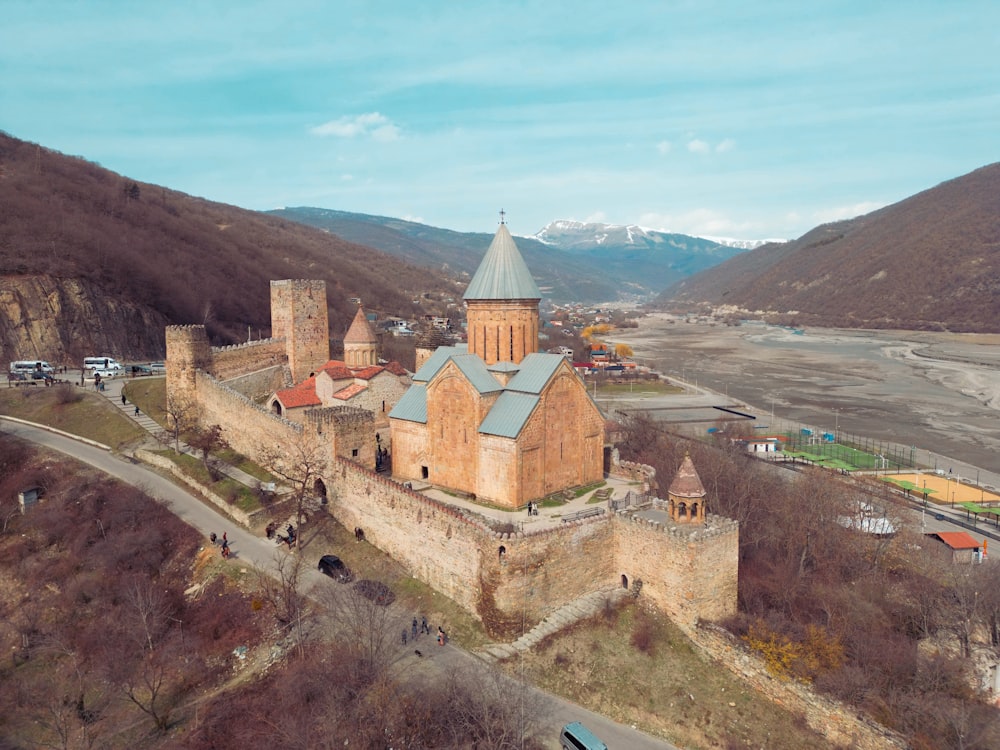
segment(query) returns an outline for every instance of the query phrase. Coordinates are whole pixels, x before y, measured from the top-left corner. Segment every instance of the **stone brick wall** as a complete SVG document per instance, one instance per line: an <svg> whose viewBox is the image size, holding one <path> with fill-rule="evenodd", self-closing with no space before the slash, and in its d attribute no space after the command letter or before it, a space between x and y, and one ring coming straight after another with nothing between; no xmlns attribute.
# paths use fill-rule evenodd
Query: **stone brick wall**
<svg viewBox="0 0 1000 750"><path fill-rule="evenodd" d="M538 300L497 300L479 301L469 300L467 304L467 323L469 351L478 355L489 365L501 361L520 362L528 353L538 352Z"/></svg>
<svg viewBox="0 0 1000 750"><path fill-rule="evenodd" d="M287 363L287 359L284 340L274 338L249 342L233 346L212 348L212 360L208 369L218 380L227 381L259 370L281 366Z"/></svg>
<svg viewBox="0 0 1000 750"><path fill-rule="evenodd" d="M428 431L434 431L431 441L433 453L429 467L429 482L471 493L477 493L479 435L478 428L484 415L481 395L458 370L454 363L449 363L438 377L433 380L428 387L427 402L427 419Z"/></svg>
<svg viewBox="0 0 1000 750"><path fill-rule="evenodd" d="M617 576L626 576L631 587L637 578L642 580L642 595L651 599L680 625L687 629L693 628L699 619L720 619L735 613L737 604L738 562L738 523L709 513L705 525L675 524L669 521L663 524L638 518L627 512L620 512L613 520L615 527Z"/></svg>
<svg viewBox="0 0 1000 750"><path fill-rule="evenodd" d="M210 367L212 358L211 351L205 327L201 325L169 326L165 330L166 350L166 387L168 402L173 402L181 406L189 407L197 402L196 383L197 373Z"/></svg>
<svg viewBox="0 0 1000 750"><path fill-rule="evenodd" d="M477 584L480 550L486 538L493 539L492 532L479 522L448 506L407 489L400 484L345 461L338 461L336 475L328 485L336 488L337 500L328 506L341 523L349 528L361 527L367 540L406 566L413 575L475 614L478 594Z"/></svg>
<svg viewBox="0 0 1000 750"><path fill-rule="evenodd" d="M197 398L200 424L204 426L218 424L223 427L223 436L235 450L252 459L260 459L262 448L280 444L284 441L294 441L302 432L302 426L274 414L250 400L243 394L216 380L206 372L199 372L197 376Z"/></svg>
<svg viewBox="0 0 1000 750"><path fill-rule="evenodd" d="M289 366L294 383L302 382L311 373L316 372L330 359L328 311L325 282L320 280L271 280L271 293L272 337L285 339Z"/></svg>
<svg viewBox="0 0 1000 750"><path fill-rule="evenodd" d="M337 406L306 410L303 415L303 423L309 431L319 436L330 448L330 458L338 457L348 459L364 467L375 468L375 433L373 416L366 410L349 406Z"/></svg>
<svg viewBox="0 0 1000 750"><path fill-rule="evenodd" d="M707 526L668 526L640 521L624 515L588 519L533 533L496 533L477 518L405 488L402 484L343 460L337 460L335 475L328 478L327 486L336 488L337 499L328 508L347 528L362 527L368 540L408 567L411 574L483 618L483 601L491 602L492 611L513 621L523 615L529 628L562 605L592 591L622 584L623 575L631 588L637 579L643 580L642 593L688 631L700 620L720 618L735 612L738 563L738 524L712 515Z"/></svg>

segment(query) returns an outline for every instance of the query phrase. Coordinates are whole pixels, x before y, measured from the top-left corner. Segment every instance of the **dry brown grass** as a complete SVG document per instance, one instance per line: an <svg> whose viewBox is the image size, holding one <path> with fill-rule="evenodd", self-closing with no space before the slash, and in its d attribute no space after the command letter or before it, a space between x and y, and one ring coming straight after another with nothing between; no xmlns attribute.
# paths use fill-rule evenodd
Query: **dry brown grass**
<svg viewBox="0 0 1000 750"><path fill-rule="evenodd" d="M704 657L666 616L630 602L610 615L602 613L545 641L539 648L504 665L513 674L523 673L525 678L536 685L622 723L629 724L686 748L766 748L770 750L799 750L807 746L816 750L835 747L805 725L804 719L777 706L734 677L729 670ZM631 643L637 636L642 649Z"/></svg>

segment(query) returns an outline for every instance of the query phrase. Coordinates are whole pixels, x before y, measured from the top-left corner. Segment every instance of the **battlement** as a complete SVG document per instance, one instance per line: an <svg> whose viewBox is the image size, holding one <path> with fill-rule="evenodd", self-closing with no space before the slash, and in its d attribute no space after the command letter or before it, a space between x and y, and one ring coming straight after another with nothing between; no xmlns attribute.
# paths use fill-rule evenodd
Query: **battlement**
<svg viewBox="0 0 1000 750"><path fill-rule="evenodd" d="M217 347L212 347L213 354L252 349L262 347L270 347L275 344L285 344L284 338L276 338L272 337L265 339L260 339L232 345Z"/></svg>
<svg viewBox="0 0 1000 750"><path fill-rule="evenodd" d="M374 415L369 410L345 405L310 409L305 413L305 417L308 422L315 426L340 425L355 425L374 422Z"/></svg>

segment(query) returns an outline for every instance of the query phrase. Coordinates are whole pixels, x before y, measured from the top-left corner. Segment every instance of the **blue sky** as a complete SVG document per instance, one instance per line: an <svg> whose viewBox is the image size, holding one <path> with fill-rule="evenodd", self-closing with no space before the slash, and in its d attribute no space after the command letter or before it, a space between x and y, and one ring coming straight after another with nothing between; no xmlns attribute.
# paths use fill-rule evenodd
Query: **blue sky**
<svg viewBox="0 0 1000 750"><path fill-rule="evenodd" d="M744 238L791 238L825 221L859 215L1000 159L1000 4L994 0L846 2L533 2L183 2L3 0L0 11L0 129L143 181L251 209L304 205L400 217L458 230L493 232L502 206L513 234L530 235L557 218L627 223L690 234Z"/></svg>

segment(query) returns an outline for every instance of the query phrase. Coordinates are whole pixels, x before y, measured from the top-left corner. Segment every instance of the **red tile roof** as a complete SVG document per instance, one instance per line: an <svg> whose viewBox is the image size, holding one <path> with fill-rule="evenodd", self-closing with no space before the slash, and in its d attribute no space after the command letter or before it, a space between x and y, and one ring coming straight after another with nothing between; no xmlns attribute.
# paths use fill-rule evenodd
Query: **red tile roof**
<svg viewBox="0 0 1000 750"><path fill-rule="evenodd" d="M981 546L975 539L965 532L936 532L933 536L936 536L948 546L954 550L971 549L975 549Z"/></svg>
<svg viewBox="0 0 1000 750"><path fill-rule="evenodd" d="M318 406L321 402L316 394L315 385L315 376L311 376L300 384L294 387L277 391L275 395L284 408L297 408L307 406Z"/></svg>
<svg viewBox="0 0 1000 750"><path fill-rule="evenodd" d="M392 361L385 365L385 369L394 375L399 376L404 376L408 374L407 370L398 362Z"/></svg>
<svg viewBox="0 0 1000 750"><path fill-rule="evenodd" d="M333 397L339 400L347 401L354 396L366 390L367 386L363 384L352 384L342 389L334 394Z"/></svg>
<svg viewBox="0 0 1000 750"><path fill-rule="evenodd" d="M375 366L369 366L353 370L353 377L365 380L369 380L386 369L381 366L373 365Z"/></svg>

